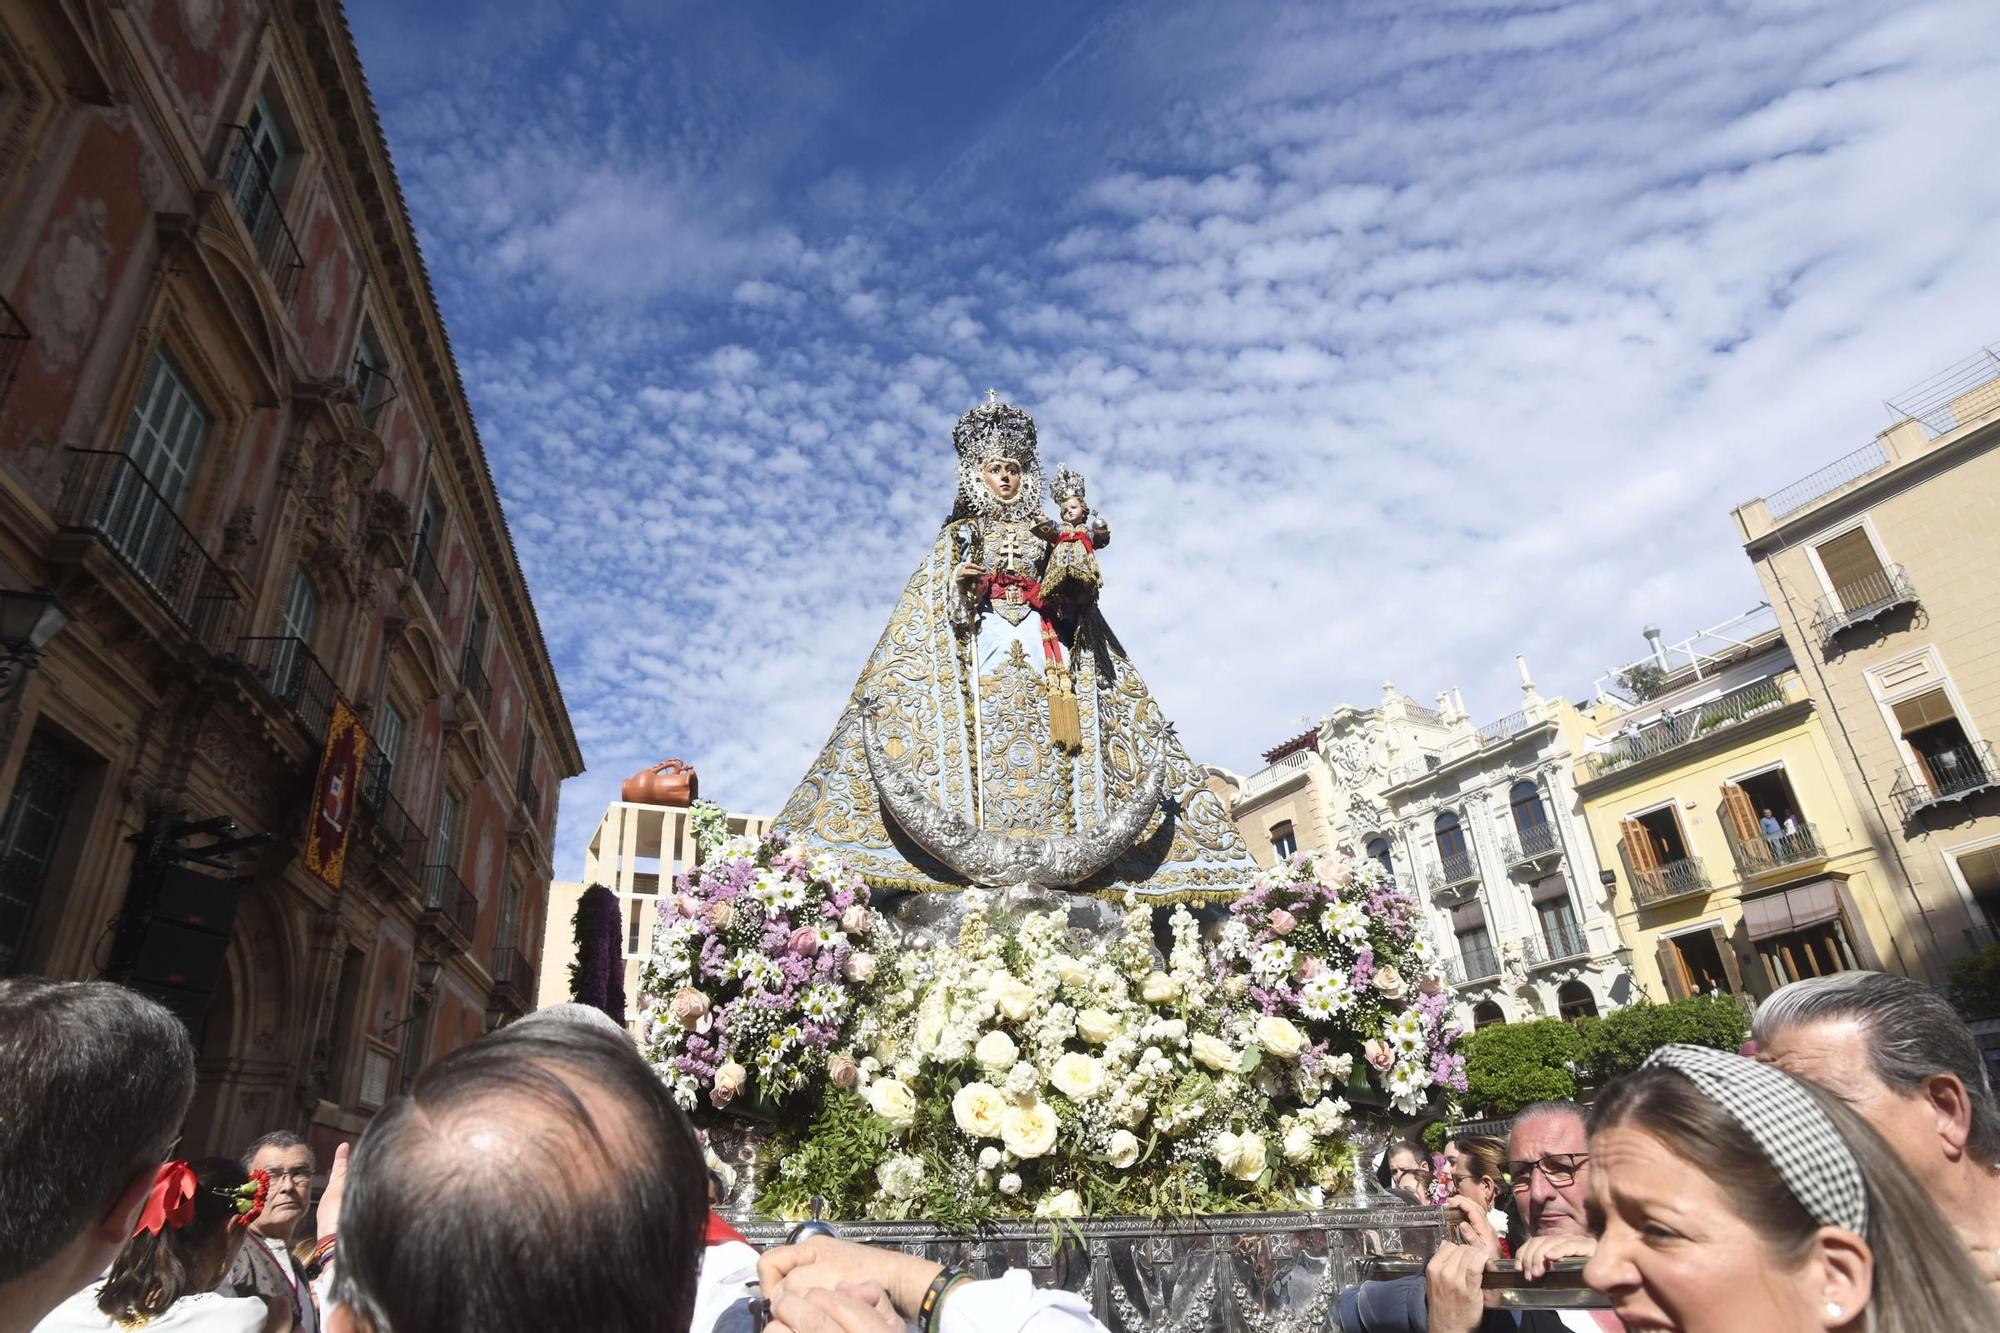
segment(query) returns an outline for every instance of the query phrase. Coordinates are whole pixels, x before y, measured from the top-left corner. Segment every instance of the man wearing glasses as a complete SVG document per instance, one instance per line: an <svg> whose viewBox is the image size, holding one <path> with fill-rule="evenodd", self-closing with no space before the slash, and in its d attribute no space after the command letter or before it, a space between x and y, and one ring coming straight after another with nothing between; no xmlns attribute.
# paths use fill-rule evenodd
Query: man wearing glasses
<svg viewBox="0 0 2000 1333"><path fill-rule="evenodd" d="M315 1165L313 1152L297 1134L279 1130L259 1137L242 1157L246 1170L263 1170L269 1175L269 1192L263 1212L249 1227L254 1243L243 1245L225 1280L237 1295L258 1295L292 1309L294 1333L317 1333L318 1316L309 1281L291 1245L310 1204Z"/></svg>

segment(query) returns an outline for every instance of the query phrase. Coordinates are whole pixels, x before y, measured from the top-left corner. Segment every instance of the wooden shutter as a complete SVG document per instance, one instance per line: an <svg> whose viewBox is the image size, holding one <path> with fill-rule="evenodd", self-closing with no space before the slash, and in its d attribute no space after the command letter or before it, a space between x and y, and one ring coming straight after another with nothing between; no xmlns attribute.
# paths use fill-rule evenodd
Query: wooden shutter
<svg viewBox="0 0 2000 1333"><path fill-rule="evenodd" d="M1873 589L1882 576L1882 564L1865 529L1856 528L1816 547L1821 565L1844 607L1848 602L1851 590L1859 594L1859 601L1881 595Z"/></svg>
<svg viewBox="0 0 2000 1333"><path fill-rule="evenodd" d="M1762 835L1756 811L1740 786L1725 782L1721 788L1725 813L1731 828L1740 845L1747 850L1755 847Z"/></svg>
<svg viewBox="0 0 2000 1333"><path fill-rule="evenodd" d="M1732 943L1727 934L1720 925L1710 925L1708 928L1727 978L1730 993L1734 995L1744 994L1738 959Z"/></svg>
<svg viewBox="0 0 2000 1333"><path fill-rule="evenodd" d="M1691 988L1685 966L1677 948L1669 937L1659 940L1657 948L1658 965L1665 985L1672 999L1683 999L1689 996Z"/></svg>
<svg viewBox="0 0 2000 1333"><path fill-rule="evenodd" d="M1623 839L1630 868L1634 874L1656 869L1660 861L1653 845L1650 833L1640 821L1628 818L1621 821L1621 835Z"/></svg>

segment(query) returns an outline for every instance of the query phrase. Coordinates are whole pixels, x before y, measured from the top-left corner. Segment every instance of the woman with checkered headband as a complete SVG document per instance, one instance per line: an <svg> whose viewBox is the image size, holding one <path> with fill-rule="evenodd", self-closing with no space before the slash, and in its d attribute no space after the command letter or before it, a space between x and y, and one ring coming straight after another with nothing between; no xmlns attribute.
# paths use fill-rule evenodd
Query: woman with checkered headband
<svg viewBox="0 0 2000 1333"><path fill-rule="evenodd" d="M1952 1231L1884 1142L1844 1102L1770 1065L1701 1047L1675 1045L1658 1050L1643 1068L1609 1085L1592 1110L1589 1217L1599 1241L1584 1273L1591 1286L1611 1297L1626 1328L1699 1333L1987 1333L2000 1328L2000 1314Z"/></svg>

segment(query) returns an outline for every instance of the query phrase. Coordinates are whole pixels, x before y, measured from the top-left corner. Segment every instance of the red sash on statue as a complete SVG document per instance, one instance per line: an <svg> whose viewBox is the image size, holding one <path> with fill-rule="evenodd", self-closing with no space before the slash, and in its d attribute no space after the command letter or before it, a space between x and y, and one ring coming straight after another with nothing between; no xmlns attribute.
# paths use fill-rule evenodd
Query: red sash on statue
<svg viewBox="0 0 2000 1333"><path fill-rule="evenodd" d="M1072 542L1080 544L1087 552L1094 552L1094 542L1086 530L1079 529L1060 532L1056 538L1057 542Z"/></svg>
<svg viewBox="0 0 2000 1333"><path fill-rule="evenodd" d="M1008 591L1018 591L1021 595L1020 600L1036 611L1041 620L1041 638L1046 660L1059 668L1064 662L1060 641L1054 626L1045 613L1040 581L1030 576L1008 572L993 572L982 575L978 587L979 596L986 600L996 600L995 594L1000 592L1002 600Z"/></svg>

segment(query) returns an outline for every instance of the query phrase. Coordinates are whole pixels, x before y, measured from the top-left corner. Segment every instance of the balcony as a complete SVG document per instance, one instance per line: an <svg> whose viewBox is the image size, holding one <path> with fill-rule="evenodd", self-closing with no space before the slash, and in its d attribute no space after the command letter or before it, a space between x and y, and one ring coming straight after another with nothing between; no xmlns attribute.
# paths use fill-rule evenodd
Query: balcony
<svg viewBox="0 0 2000 1333"><path fill-rule="evenodd" d="M1585 933L1574 922L1528 935L1524 941L1524 956L1528 967L1545 966L1588 956L1591 952Z"/></svg>
<svg viewBox="0 0 2000 1333"><path fill-rule="evenodd" d="M516 793L517 799L530 821L539 822L542 810L542 796L539 786L534 780L530 771L524 768L517 774Z"/></svg>
<svg viewBox="0 0 2000 1333"><path fill-rule="evenodd" d="M70 448L56 520L64 531L88 534L99 541L130 571L182 629L209 652L219 651L225 642L238 598L226 575L180 518L176 508L126 453Z"/></svg>
<svg viewBox="0 0 2000 1333"><path fill-rule="evenodd" d="M426 923L441 925L454 935L461 948L469 948L476 929L478 905L476 897L451 867L440 864L423 866L421 902Z"/></svg>
<svg viewBox="0 0 2000 1333"><path fill-rule="evenodd" d="M1438 864L1429 870L1427 876L1427 889L1434 895L1450 893L1465 886L1477 883L1479 879L1479 871L1476 863L1470 855L1461 853L1456 854L1440 853Z"/></svg>
<svg viewBox="0 0 2000 1333"><path fill-rule="evenodd" d="M445 583L433 557L428 541L424 539L417 544L411 567L411 574L437 618L442 621L448 605Z"/></svg>
<svg viewBox="0 0 2000 1333"><path fill-rule="evenodd" d="M374 835L387 851L386 862L398 868L414 882L421 878L426 836L391 791L392 769L386 757L371 741L363 764L361 788L361 806L370 817Z"/></svg>
<svg viewBox="0 0 2000 1333"><path fill-rule="evenodd" d="M1813 632L1825 651L1844 630L1880 616L1899 606L1917 603L1919 598L1903 566L1892 564L1837 589L1836 594L1818 599L1812 623Z"/></svg>
<svg viewBox="0 0 2000 1333"><path fill-rule="evenodd" d="M1623 730L1605 749L1583 756L1582 764L1587 780L1596 780L1629 766L1669 752L1702 737L1786 706L1790 701L1780 680L1774 677L1756 681L1708 701Z"/></svg>
<svg viewBox="0 0 2000 1333"><path fill-rule="evenodd" d="M1814 825L1794 823L1792 831L1769 835L1761 834L1747 841L1731 836L1732 851L1739 876L1745 878L1758 877L1801 865L1826 859L1826 853Z"/></svg>
<svg viewBox="0 0 2000 1333"><path fill-rule="evenodd" d="M1890 792L1906 822L1942 804L1967 799L1979 793L2000 788L2000 771L1996 771L1991 742L1981 741L1927 755L1928 777L1920 778L1905 774Z"/></svg>
<svg viewBox="0 0 2000 1333"><path fill-rule="evenodd" d="M0 298L0 408L4 408L5 402L21 361L31 337L29 329L4 298Z"/></svg>
<svg viewBox="0 0 2000 1333"><path fill-rule="evenodd" d="M461 657L459 673L461 685L473 699L482 714L488 708L491 696L491 687L474 645L468 644Z"/></svg>
<svg viewBox="0 0 2000 1333"><path fill-rule="evenodd" d="M1687 857L1682 859L1664 862L1650 868L1630 870L1630 879L1638 906L1651 907L1706 891L1711 887L1699 858Z"/></svg>
<svg viewBox="0 0 2000 1333"><path fill-rule="evenodd" d="M373 429L384 407L398 395L398 386L393 376L357 357L353 364L350 381L355 389L357 409L363 420Z"/></svg>
<svg viewBox="0 0 2000 1333"><path fill-rule="evenodd" d="M1446 960L1446 978L1454 985L1468 985L1499 977L1501 969L1498 957L1490 945L1461 947L1459 957Z"/></svg>
<svg viewBox="0 0 2000 1333"><path fill-rule="evenodd" d="M1535 725L1524 711L1519 711L1479 728L1477 734L1482 745L1496 744L1505 741Z"/></svg>
<svg viewBox="0 0 2000 1333"><path fill-rule="evenodd" d="M1531 864L1547 859L1560 857L1563 851L1554 824L1546 823L1517 826L1515 831L1507 836L1503 845L1503 853L1510 868Z"/></svg>
<svg viewBox="0 0 2000 1333"><path fill-rule="evenodd" d="M494 982L491 1001L520 1013L533 1006L535 999L535 980L533 967L524 953L510 946L493 949L490 960L490 972Z"/></svg>
<svg viewBox="0 0 2000 1333"><path fill-rule="evenodd" d="M281 305L290 308L304 269L302 254L280 207L275 185L247 133L240 126L223 181L248 229L253 250L273 281Z"/></svg>
<svg viewBox="0 0 2000 1333"><path fill-rule="evenodd" d="M300 725L316 746L324 741L331 718L336 686L304 641L294 637L246 637L238 640L236 655L266 693Z"/></svg>

